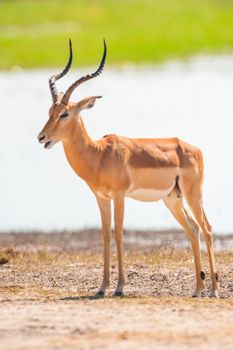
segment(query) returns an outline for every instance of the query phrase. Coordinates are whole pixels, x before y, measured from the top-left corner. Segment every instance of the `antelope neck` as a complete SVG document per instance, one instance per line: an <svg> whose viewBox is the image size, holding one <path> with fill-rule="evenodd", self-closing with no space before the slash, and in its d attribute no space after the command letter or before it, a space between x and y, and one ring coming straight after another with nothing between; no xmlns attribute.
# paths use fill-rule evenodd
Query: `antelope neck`
<svg viewBox="0 0 233 350"><path fill-rule="evenodd" d="M77 174L87 182L88 182L92 179L94 170L94 165L93 161L95 153L95 144L93 140L89 136L86 130L83 122L80 116L77 120L74 120L74 123L67 136L67 139L63 143L64 150L68 161L70 165Z"/></svg>

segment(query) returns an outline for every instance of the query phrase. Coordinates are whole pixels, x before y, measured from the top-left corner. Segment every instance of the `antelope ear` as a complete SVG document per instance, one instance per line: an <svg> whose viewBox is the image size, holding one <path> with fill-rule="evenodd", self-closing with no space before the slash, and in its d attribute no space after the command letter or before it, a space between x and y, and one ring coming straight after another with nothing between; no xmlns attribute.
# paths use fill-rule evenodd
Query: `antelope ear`
<svg viewBox="0 0 233 350"><path fill-rule="evenodd" d="M93 107L97 98L101 98L103 96L91 96L93 97L89 97L85 98L77 103L76 105L76 109L77 107L78 111L80 111L84 109L89 109Z"/></svg>

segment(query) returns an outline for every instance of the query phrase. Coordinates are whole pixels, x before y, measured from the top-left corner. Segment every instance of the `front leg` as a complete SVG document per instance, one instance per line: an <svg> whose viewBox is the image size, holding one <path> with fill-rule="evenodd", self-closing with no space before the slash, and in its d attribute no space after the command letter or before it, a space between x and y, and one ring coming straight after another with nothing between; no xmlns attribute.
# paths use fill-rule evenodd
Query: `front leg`
<svg viewBox="0 0 233 350"><path fill-rule="evenodd" d="M104 269L103 280L101 286L98 291L96 295L99 296L104 296L105 294L106 288L109 286L110 282L110 248L111 226L111 204L110 200L103 199L97 196L96 196L101 215L102 227L102 231L104 247Z"/></svg>
<svg viewBox="0 0 233 350"><path fill-rule="evenodd" d="M117 288L116 287L115 294L117 296L123 296L123 288L125 284L124 274L123 269L123 258L122 254L123 246L122 238L123 232L124 208L124 194L122 193L117 193L114 197L114 223L115 225L114 230L114 234L116 245L117 250L118 268L118 272L119 272Z"/></svg>

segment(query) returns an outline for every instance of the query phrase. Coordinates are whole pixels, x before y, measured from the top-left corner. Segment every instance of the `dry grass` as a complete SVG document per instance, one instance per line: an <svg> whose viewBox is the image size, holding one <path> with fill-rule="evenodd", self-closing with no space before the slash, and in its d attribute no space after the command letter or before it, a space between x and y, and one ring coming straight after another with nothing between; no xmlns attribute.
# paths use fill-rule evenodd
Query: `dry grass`
<svg viewBox="0 0 233 350"><path fill-rule="evenodd" d="M22 242L17 244L8 236L0 249L0 261L5 261L0 267L0 295L1 313L0 324L1 346L4 350L32 349L105 349L139 349L143 350L154 349L208 349L231 349L233 327L230 321L233 316L233 251L219 251L216 255L218 270L220 274L220 299L216 300L208 298L208 292L210 285L209 269L207 256L203 252L203 268L206 273L206 291L201 299L194 299L190 297L195 286L194 264L191 250L186 248L178 250L173 246L164 244L144 249L127 246L125 253L125 266L126 282L124 298L112 297L117 280L117 260L114 252L111 262L111 285L105 298L95 299L94 295L101 282L103 265L101 249L76 249L65 247L59 237L55 245L41 244L42 240L49 237L35 237L36 245L31 237L30 245L24 244L21 236L14 239ZM164 235L164 242L168 241Z"/></svg>
<svg viewBox="0 0 233 350"><path fill-rule="evenodd" d="M9 262L0 267L1 282L0 291L4 293L14 294L14 297L18 293L23 294L25 291L33 297L39 295L45 297L68 296L73 294L84 295L93 295L101 281L103 264L102 254L89 251L85 252L72 252L64 251L56 252L45 250L33 251L26 247L24 251L19 251L11 248L4 249L3 247L0 252L0 262L2 258ZM183 296L191 295L195 280L194 275L194 265L192 252L188 248L177 252L172 248L162 248L153 252L126 251L124 261L127 280L127 284L126 289L129 296L140 296L149 297L156 295L168 297L172 295ZM233 292L233 285L232 281L233 273L233 252L221 252L216 255L217 262L221 278L220 283L223 291L222 296L225 298L232 296ZM111 272L113 283L116 284L117 274L117 263L116 256L114 253L111 262ZM203 264L207 277L207 288L209 285L209 273L208 258L206 254L203 254Z"/></svg>

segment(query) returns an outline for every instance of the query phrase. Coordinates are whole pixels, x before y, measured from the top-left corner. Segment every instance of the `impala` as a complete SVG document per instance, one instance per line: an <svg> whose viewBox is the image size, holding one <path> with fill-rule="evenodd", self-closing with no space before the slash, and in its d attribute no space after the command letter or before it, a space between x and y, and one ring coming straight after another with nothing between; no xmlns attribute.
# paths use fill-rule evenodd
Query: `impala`
<svg viewBox="0 0 233 350"><path fill-rule="evenodd" d="M97 199L101 217L104 248L104 270L102 284L97 292L97 296L104 296L106 289L110 283L110 246L111 224L111 201L114 201L114 237L116 242L118 265L118 280L115 295L119 296L123 295L123 289L125 282L123 268L122 243L125 196L145 202L162 200L178 222L183 226L191 242L194 258L196 277L196 287L193 296L199 297L204 287L205 274L202 270L201 256L199 242L199 231L202 230L207 248L210 266L212 284L211 297L218 297L218 275L216 271L211 227L204 212L202 201L202 190L204 166L202 154L199 149L177 138L155 138L151 139L131 138L110 134L95 142L89 137L80 114L82 110L92 108L96 101L102 96L93 96L85 98L78 102L71 102L70 97L73 91L81 84L99 75L104 67L106 56L106 44L104 40L104 51L99 67L94 73L81 77L70 86L65 93L58 93L55 85L56 81L64 76L70 69L72 62L72 45L70 40L69 45L70 52L68 63L62 72L49 78L49 82L53 103L49 111L49 119L38 137L40 143L44 144L44 148L50 148L57 142L62 141L67 160L77 175L84 179ZM192 217L184 207L183 199L185 199L192 213Z"/></svg>

